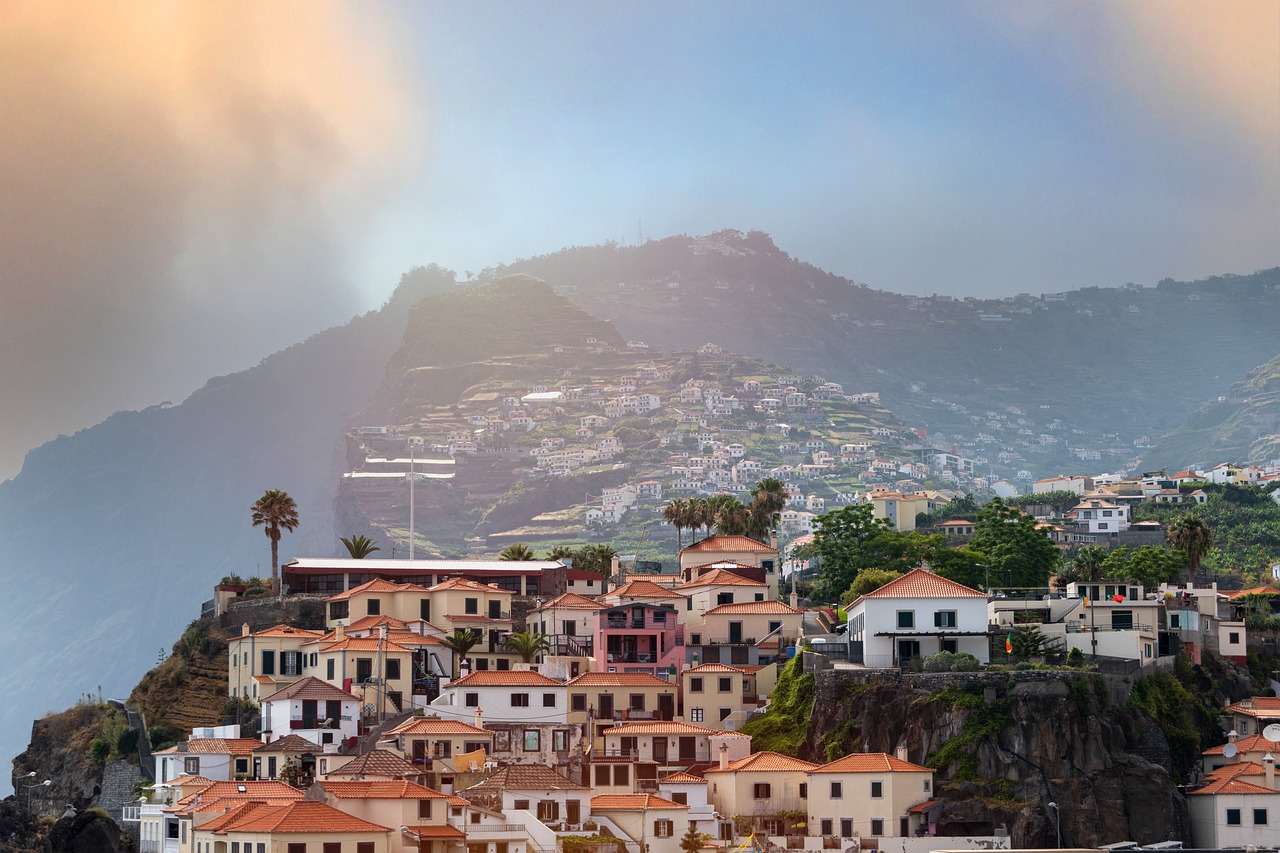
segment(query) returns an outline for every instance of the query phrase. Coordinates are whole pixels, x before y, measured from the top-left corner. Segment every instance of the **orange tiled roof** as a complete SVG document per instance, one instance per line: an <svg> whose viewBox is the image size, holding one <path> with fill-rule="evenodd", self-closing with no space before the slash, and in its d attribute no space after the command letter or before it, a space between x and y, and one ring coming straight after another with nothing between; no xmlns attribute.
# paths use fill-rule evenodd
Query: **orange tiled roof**
<svg viewBox="0 0 1280 853"><path fill-rule="evenodd" d="M392 829L354 817L323 803L311 801L299 801L286 806L263 806L235 811L222 818L217 818L199 828L221 834L232 832L284 833L387 833Z"/></svg>
<svg viewBox="0 0 1280 853"><path fill-rule="evenodd" d="M447 720L439 718L413 718L390 730L386 735L407 734L464 735L476 735L484 737L492 736L492 732L479 728L458 720Z"/></svg>
<svg viewBox="0 0 1280 853"><path fill-rule="evenodd" d="M1251 761L1242 761L1234 764L1229 764L1209 772L1206 776L1207 780L1218 780L1226 778L1233 778L1243 776L1265 776L1265 767L1261 764Z"/></svg>
<svg viewBox="0 0 1280 853"><path fill-rule="evenodd" d="M260 638L293 637L319 637L323 635L324 631L302 629L282 623L253 633L251 637ZM232 641L239 638L233 636Z"/></svg>
<svg viewBox="0 0 1280 853"><path fill-rule="evenodd" d="M1265 717L1269 718L1280 716L1280 697L1253 697L1234 703L1226 708L1226 712L1255 717Z"/></svg>
<svg viewBox="0 0 1280 853"><path fill-rule="evenodd" d="M321 652L342 651L374 651L411 653L409 649L389 641L383 641L376 637L358 637L344 636L343 638L323 647Z"/></svg>
<svg viewBox="0 0 1280 853"><path fill-rule="evenodd" d="M708 784L706 779L684 771L680 771L668 775L659 779L659 784Z"/></svg>
<svg viewBox="0 0 1280 853"><path fill-rule="evenodd" d="M515 595L510 590L504 590L468 579L459 577L454 577L441 582L431 587L429 591L434 592L453 590L459 590L492 593L507 595Z"/></svg>
<svg viewBox="0 0 1280 853"><path fill-rule="evenodd" d="M687 810L688 806L676 803L654 794L644 793L636 794L604 794L596 795L591 798L591 812L608 811L682 810Z"/></svg>
<svg viewBox="0 0 1280 853"><path fill-rule="evenodd" d="M675 721L630 721L604 729L604 735L634 736L639 735L706 735L721 734L721 731L694 724Z"/></svg>
<svg viewBox="0 0 1280 853"><path fill-rule="evenodd" d="M884 753L854 753L814 769L812 773L872 773L895 772L933 772L930 768L923 767Z"/></svg>
<svg viewBox="0 0 1280 853"><path fill-rule="evenodd" d="M264 702L288 699L305 699L347 701L355 701L355 697L344 691L313 676L307 676L284 687L259 701Z"/></svg>
<svg viewBox="0 0 1280 853"><path fill-rule="evenodd" d="M688 552L739 552L778 553L777 549L756 540L743 536L735 536L713 535L681 550L681 554Z"/></svg>
<svg viewBox="0 0 1280 853"><path fill-rule="evenodd" d="M781 601L773 600L764 600L762 601L742 602L719 605L708 610L705 615L768 614L803 614L803 610L795 608Z"/></svg>
<svg viewBox="0 0 1280 853"><path fill-rule="evenodd" d="M546 765L507 765L466 791L505 790L590 790L590 788L576 783Z"/></svg>
<svg viewBox="0 0 1280 853"><path fill-rule="evenodd" d="M209 786L215 781L201 775L183 775L162 784L167 787L181 787L191 785Z"/></svg>
<svg viewBox="0 0 1280 853"><path fill-rule="evenodd" d="M859 600L867 598L941 598L974 597L986 598L987 594L968 587L937 575L922 568L916 568L872 592L864 594Z"/></svg>
<svg viewBox="0 0 1280 853"><path fill-rule="evenodd" d="M1187 793L1194 795L1241 794L1280 795L1277 791L1267 787L1249 782L1233 776L1212 781L1198 789Z"/></svg>
<svg viewBox="0 0 1280 853"><path fill-rule="evenodd" d="M725 568L714 568L701 574L694 580L684 584L678 588L685 589L716 585L747 586L768 587L764 582L752 580Z"/></svg>
<svg viewBox="0 0 1280 853"><path fill-rule="evenodd" d="M366 593L397 593L410 591L425 592L425 588L415 584L403 583L397 583L379 578L376 578L358 586L325 599L329 602L347 600L359 594Z"/></svg>
<svg viewBox="0 0 1280 853"><path fill-rule="evenodd" d="M254 749L262 744L260 740L249 738L191 738L183 744L178 744L153 754L213 754L250 755Z"/></svg>
<svg viewBox="0 0 1280 853"><path fill-rule="evenodd" d="M346 628L346 632L351 633L377 628L385 625L394 630L403 630L406 626L406 622L397 618L386 615L367 615L352 622Z"/></svg>
<svg viewBox="0 0 1280 853"><path fill-rule="evenodd" d="M1235 743L1239 754L1254 752L1272 752L1280 755L1280 742L1273 742L1260 735L1255 735L1237 739ZM1201 753L1204 755L1222 755L1225 744L1208 748Z"/></svg>
<svg viewBox="0 0 1280 853"><path fill-rule="evenodd" d="M338 768L329 772L326 776L374 776L396 778L421 774L421 769L391 752L385 750L375 749L369 752L364 753Z"/></svg>
<svg viewBox="0 0 1280 853"><path fill-rule="evenodd" d="M215 799L252 799L256 800L275 799L301 800L305 794L279 780L234 781L217 781L180 799L177 804L181 806L194 804L198 797L202 803Z"/></svg>
<svg viewBox="0 0 1280 853"><path fill-rule="evenodd" d="M414 836L416 840L447 839L466 839L465 833L450 825L413 825L407 827L408 832Z"/></svg>
<svg viewBox="0 0 1280 853"><path fill-rule="evenodd" d="M682 674L687 673L714 673L745 674L746 668L732 666L719 663L706 663L686 669Z"/></svg>
<svg viewBox="0 0 1280 853"><path fill-rule="evenodd" d="M1239 590L1229 593L1227 597L1231 600L1253 595L1275 595L1280 594L1280 590L1270 586L1260 586L1252 588Z"/></svg>
<svg viewBox="0 0 1280 853"><path fill-rule="evenodd" d="M287 752L306 753L323 752L322 747L303 737L293 734L289 734L268 743L264 743L255 748L254 752Z"/></svg>
<svg viewBox="0 0 1280 853"><path fill-rule="evenodd" d="M607 597L617 597L662 598L679 599L684 597L664 586L649 580L632 580L615 589L603 595Z"/></svg>
<svg viewBox="0 0 1280 853"><path fill-rule="evenodd" d="M392 631L388 632L387 641L407 648L428 645L444 645L443 639L439 637L420 634L410 631Z"/></svg>
<svg viewBox="0 0 1280 853"><path fill-rule="evenodd" d="M327 793L340 798L353 799L405 799L409 800L448 799L448 795L407 780L373 780L351 781L324 780L319 783Z"/></svg>
<svg viewBox="0 0 1280 853"><path fill-rule="evenodd" d="M448 687L463 686L504 686L555 687L564 686L564 682L558 681L533 671L507 670L477 670L450 683Z"/></svg>
<svg viewBox="0 0 1280 853"><path fill-rule="evenodd" d="M592 599L577 593L567 592L543 604L535 610L544 610L553 608L566 609L585 609L596 610L603 609L604 605Z"/></svg>
<svg viewBox="0 0 1280 853"><path fill-rule="evenodd" d="M648 673L622 673L588 672L580 675L568 682L568 686L654 686L675 687L670 683Z"/></svg>
<svg viewBox="0 0 1280 853"><path fill-rule="evenodd" d="M919 814L923 813L933 806L942 802L943 801L930 799L913 806L908 809L908 814Z"/></svg>
<svg viewBox="0 0 1280 853"><path fill-rule="evenodd" d="M815 770L819 765L773 752L759 752L738 760L729 762L725 770L720 770L718 766L707 769L707 773L747 771L756 772L779 771L798 771L809 772Z"/></svg>

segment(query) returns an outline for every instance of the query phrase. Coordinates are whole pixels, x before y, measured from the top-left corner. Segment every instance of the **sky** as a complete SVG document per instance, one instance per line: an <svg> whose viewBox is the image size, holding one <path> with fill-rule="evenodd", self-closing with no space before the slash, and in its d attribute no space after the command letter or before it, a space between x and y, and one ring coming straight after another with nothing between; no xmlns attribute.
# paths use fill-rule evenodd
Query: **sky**
<svg viewBox="0 0 1280 853"><path fill-rule="evenodd" d="M470 271L563 247L733 228L765 230L791 255L873 287L910 293L990 296L1250 271L1280 264L1280 9L1275 0L1127 0L924 2L373 2L209 0L15 3L0 4L0 479L15 474L27 449L126 409L182 399L210 377L251 366L270 353L384 301L405 269L428 262Z"/></svg>

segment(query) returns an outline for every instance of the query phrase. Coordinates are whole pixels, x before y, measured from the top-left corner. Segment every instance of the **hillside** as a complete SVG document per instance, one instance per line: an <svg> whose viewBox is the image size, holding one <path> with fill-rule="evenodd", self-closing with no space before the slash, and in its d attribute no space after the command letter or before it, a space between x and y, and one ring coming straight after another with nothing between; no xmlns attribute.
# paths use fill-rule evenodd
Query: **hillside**
<svg viewBox="0 0 1280 853"><path fill-rule="evenodd" d="M1213 466L1222 462L1250 463L1265 462L1280 456L1280 355L1252 369L1243 379L1231 385L1227 395L1203 406L1181 426L1161 438L1144 457L1144 465L1154 468L1163 467Z"/></svg>
<svg viewBox="0 0 1280 853"><path fill-rule="evenodd" d="M727 231L701 238L672 237L629 248L616 245L572 248L485 271L486 276L523 272L543 278L596 315L610 319L624 335L667 349L690 349L710 340L739 352L883 394L884 404L914 424L945 434L966 456L1007 454L1012 467L1041 477L1078 467L1082 460L1109 470L1127 463L1151 438L1176 427L1203 402L1218 396L1225 378L1240 375L1274 355L1274 331L1280 318L1280 268L1195 282L1162 281L1156 286L1089 287L1053 295L1030 292L998 301L946 295L947 282L938 282L939 295L921 298L885 292L828 273L787 255L764 234ZM1017 423L1003 425L986 413L1010 414ZM1213 345L1191 347L1188 335Z"/></svg>
<svg viewBox="0 0 1280 853"><path fill-rule="evenodd" d="M627 553L639 547L645 560L674 560L677 536L658 514L664 499L722 488L744 491L765 475L797 482L810 508L843 502L874 483L909 489L926 481L912 464L919 437L871 399L852 400L839 386L717 348L668 353L634 341L627 345L612 326L591 316L540 280L519 276L424 300L413 310L402 346L391 359L385 379L348 435L348 471L339 488L339 516L346 527L405 550L408 542L407 474L411 446L421 480L415 487L415 553L443 555L496 551L517 540L542 548L604 540ZM602 518L604 492L634 488L634 499L621 519ZM867 470L879 455L912 467L913 473ZM856 442L859 452L841 452Z"/></svg>
<svg viewBox="0 0 1280 853"><path fill-rule="evenodd" d="M123 697L140 672L154 662L161 638L176 636L198 612L198 604L223 574L269 574L269 546L261 531L249 525L249 505L268 488L284 488L297 500L303 525L281 543L282 558L296 552L329 554L338 545L333 529L333 484L341 467L341 433L350 416L364 405L402 334L410 306L428 293L453 287L452 275L435 268L410 273L384 308L315 335L241 373L213 379L181 404L116 414L99 425L57 439L29 453L18 477L0 484L0 563L11 582L0 608L0 682L25 687L0 710L0 754L17 755L30 720L87 692Z"/></svg>

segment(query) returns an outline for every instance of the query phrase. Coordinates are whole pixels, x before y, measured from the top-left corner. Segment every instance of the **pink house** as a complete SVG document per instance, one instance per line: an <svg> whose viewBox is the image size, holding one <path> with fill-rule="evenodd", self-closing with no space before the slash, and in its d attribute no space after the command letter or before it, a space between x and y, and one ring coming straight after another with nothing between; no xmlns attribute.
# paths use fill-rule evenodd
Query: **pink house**
<svg viewBox="0 0 1280 853"><path fill-rule="evenodd" d="M685 659L684 630L680 623L675 606L634 601L600 610L595 615L594 649L597 672L645 673L663 677L679 670Z"/></svg>

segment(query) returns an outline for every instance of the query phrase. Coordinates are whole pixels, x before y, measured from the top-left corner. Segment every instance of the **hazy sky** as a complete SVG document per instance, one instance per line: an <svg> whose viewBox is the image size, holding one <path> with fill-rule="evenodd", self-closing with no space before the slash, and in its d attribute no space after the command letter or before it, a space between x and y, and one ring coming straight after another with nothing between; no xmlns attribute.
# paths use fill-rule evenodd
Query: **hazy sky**
<svg viewBox="0 0 1280 853"><path fill-rule="evenodd" d="M463 271L583 243L734 228L766 230L792 255L876 287L909 292L992 295L1250 271L1280 262L1280 8L1275 1L1205 3L1191 0L830 3L481 2L352 4L309 2L19 3L0 4L0 475L12 475L27 448L120 410L183 397L210 376L249 366L268 353L381 302L409 265L435 262Z"/></svg>

